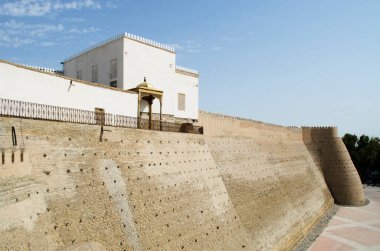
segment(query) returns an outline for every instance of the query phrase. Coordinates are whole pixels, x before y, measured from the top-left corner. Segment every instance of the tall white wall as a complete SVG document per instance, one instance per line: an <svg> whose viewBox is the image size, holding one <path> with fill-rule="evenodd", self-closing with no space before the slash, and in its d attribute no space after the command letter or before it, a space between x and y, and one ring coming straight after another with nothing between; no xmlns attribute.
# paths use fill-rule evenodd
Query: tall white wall
<svg viewBox="0 0 380 251"><path fill-rule="evenodd" d="M176 100L175 106L176 110L173 116L180 118L185 118L198 119L198 89L199 81L198 77L193 77L195 76L188 75L181 73L175 73L175 90L178 92L175 94ZM185 110L183 111L178 110L178 93L185 94Z"/></svg>
<svg viewBox="0 0 380 251"><path fill-rule="evenodd" d="M156 89L163 90L163 113L166 114L174 115L176 107L173 105L176 103L175 78L175 54L171 52L133 40L128 38L124 38L124 89L133 88L143 81L145 76L147 80ZM155 102L153 105L153 112L159 113L159 103Z"/></svg>
<svg viewBox="0 0 380 251"><path fill-rule="evenodd" d="M88 84L82 82L74 81L70 88L70 79L20 67L6 63L0 61L0 98L31 102L43 104L94 111L95 108L104 108L106 113L110 113L129 116L136 117L137 113L137 95L116 89Z"/></svg>
<svg viewBox="0 0 380 251"><path fill-rule="evenodd" d="M92 66L98 65L98 82L109 86L110 78L110 61L117 58L117 87L123 89L127 89L123 87L123 39L119 39L108 43L89 51L64 63L64 74L71 77L76 78L77 76L77 71L82 71L82 80L92 82Z"/></svg>

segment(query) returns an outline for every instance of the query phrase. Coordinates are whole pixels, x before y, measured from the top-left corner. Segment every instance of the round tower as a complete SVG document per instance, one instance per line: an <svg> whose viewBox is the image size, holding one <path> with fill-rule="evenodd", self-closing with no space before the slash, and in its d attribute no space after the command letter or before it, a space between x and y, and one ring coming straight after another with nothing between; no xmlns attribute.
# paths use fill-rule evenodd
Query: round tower
<svg viewBox="0 0 380 251"><path fill-rule="evenodd" d="M364 193L363 186L357 171L342 140L338 135L337 127L302 127L302 131L304 142L310 150L314 158L317 158L323 172L326 183L329 188L331 193L334 197L335 203L345 205L362 205L366 203L366 199Z"/></svg>

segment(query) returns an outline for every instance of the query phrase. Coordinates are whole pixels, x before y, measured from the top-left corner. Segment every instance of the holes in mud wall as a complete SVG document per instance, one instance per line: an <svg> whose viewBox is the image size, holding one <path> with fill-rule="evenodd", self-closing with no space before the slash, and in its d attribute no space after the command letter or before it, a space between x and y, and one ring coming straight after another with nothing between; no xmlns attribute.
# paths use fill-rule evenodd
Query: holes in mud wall
<svg viewBox="0 0 380 251"><path fill-rule="evenodd" d="M107 170L108 169L113 169L110 167L103 167ZM67 169L66 172L69 173L70 173L70 169ZM202 238L197 238L199 239L198 242L202 242L201 241ZM197 242L195 238L195 241L194 238L192 239L191 239L194 243L194 241ZM84 169L80 169L81 173L83 170ZM54 190L54 189L50 191L51 192L55 191ZM177 184L174 184L174 186L177 186ZM101 152L98 154L101 155ZM71 170L73 173L74 168L73 170ZM116 180L113 181L116 183ZM169 225L165 226L168 227L169 227ZM173 242L173 238L171 241ZM46 157L46 155L43 156ZM139 178L136 179L139 180ZM156 218L158 216L157 214ZM194 170L196 170L195 168ZM47 175L49 175L48 173ZM47 192L49 192L48 190ZM201 213L203 213L202 211ZM165 214L164 212L163 214ZM161 155L161 152L160 153ZM180 152L179 153L180 155ZM183 152L182 153L183 155ZM40 155L41 157L41 154ZM153 191L153 188L152 189ZM198 212L199 214L199 211ZM187 245L186 246L187 248Z"/></svg>
<svg viewBox="0 0 380 251"><path fill-rule="evenodd" d="M24 152L25 151L21 150L20 155L20 161L23 162L24 158Z"/></svg>
<svg viewBox="0 0 380 251"><path fill-rule="evenodd" d="M12 163L14 163L15 155L14 156L14 151L12 151L11 158Z"/></svg>
<svg viewBox="0 0 380 251"><path fill-rule="evenodd" d="M1 157L2 155L1 159L1 163L4 164L5 164L5 152L2 152Z"/></svg>

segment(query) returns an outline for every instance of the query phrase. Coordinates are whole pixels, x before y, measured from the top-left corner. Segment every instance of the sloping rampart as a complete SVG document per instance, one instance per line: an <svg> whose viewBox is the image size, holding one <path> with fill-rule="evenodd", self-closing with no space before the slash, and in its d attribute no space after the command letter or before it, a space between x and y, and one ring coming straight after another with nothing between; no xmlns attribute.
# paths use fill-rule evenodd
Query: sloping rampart
<svg viewBox="0 0 380 251"><path fill-rule="evenodd" d="M241 223L211 155L207 144L202 136L187 134L158 132L111 127L105 127L103 141L99 142L100 126L36 120L4 118L0 119L0 143L5 162L0 166L0 250L54 250L73 245L89 245L101 247L107 250L216 250L222 247L228 249L254 249L254 243L249 242L248 235ZM22 147L24 156L21 162L21 147L12 145L11 129L15 125L18 142L25 141Z"/></svg>
<svg viewBox="0 0 380 251"><path fill-rule="evenodd" d="M93 247L100 250L290 250L295 244L333 204L333 199L325 182L323 170L318 161L323 158L306 147L301 129L284 127L252 121L233 118L202 112L198 118L205 127L205 135L158 132L124 128L106 127L100 142L100 126L0 117L0 148L3 160L0 167L0 249L23 250L60 250L71 246ZM16 131L17 146L12 140L12 126Z"/></svg>
<svg viewBox="0 0 380 251"><path fill-rule="evenodd" d="M250 239L259 250L290 249L305 235L314 224L333 204L333 199L325 182L322 171L314 161L313 157L304 144L301 129L285 127L211 113L200 112L199 123L204 125L206 139L227 190L238 215L242 220L243 225L250 235Z"/></svg>
<svg viewBox="0 0 380 251"><path fill-rule="evenodd" d="M350 205L364 205L366 201L361 181L357 171L342 140L338 135L336 127L303 127L302 129L303 137L305 144L315 159L316 163L320 166L323 171L326 182L337 204Z"/></svg>

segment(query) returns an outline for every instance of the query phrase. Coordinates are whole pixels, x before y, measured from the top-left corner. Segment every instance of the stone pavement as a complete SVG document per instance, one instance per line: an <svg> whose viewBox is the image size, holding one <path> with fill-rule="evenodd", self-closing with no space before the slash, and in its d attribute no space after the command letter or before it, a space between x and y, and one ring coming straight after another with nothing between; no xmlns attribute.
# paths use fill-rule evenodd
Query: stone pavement
<svg viewBox="0 0 380 251"><path fill-rule="evenodd" d="M380 187L375 187L365 186L365 195L370 202L368 205L361 207L340 207L336 214L310 248L309 251L352 250L380 250Z"/></svg>

